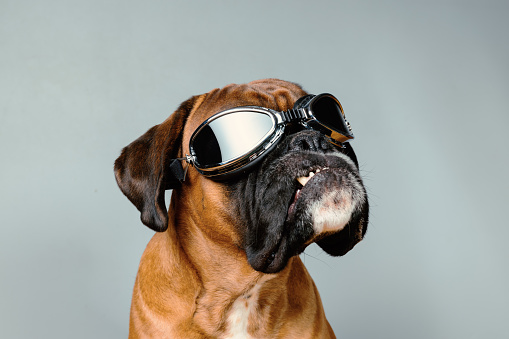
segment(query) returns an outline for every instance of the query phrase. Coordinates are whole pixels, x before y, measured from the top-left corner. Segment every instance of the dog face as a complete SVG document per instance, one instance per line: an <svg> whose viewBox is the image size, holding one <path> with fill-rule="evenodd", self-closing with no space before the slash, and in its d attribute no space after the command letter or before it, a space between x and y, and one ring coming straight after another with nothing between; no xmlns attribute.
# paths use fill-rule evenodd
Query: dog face
<svg viewBox="0 0 509 339"><path fill-rule="evenodd" d="M366 193L359 175L358 166L353 149L348 145L346 149L340 149L330 143L318 132L304 130L288 135L282 143L265 159L260 167L250 173L246 177L231 184L232 202L241 218L247 225L243 227L247 259L254 269L268 273L275 273L284 268L291 257L301 253L309 243L315 241L330 255L343 255L362 239L366 231L368 214L368 206Z"/></svg>
<svg viewBox="0 0 509 339"><path fill-rule="evenodd" d="M247 172L221 182L206 178L190 167L185 181L179 185L172 179L168 169L170 159L189 154L189 140L194 130L205 120L216 113L229 108L248 105L261 106L280 111L292 108L295 101L306 94L298 85L278 80L270 79L250 83L246 85L231 85L188 100L164 123L153 128L137 140L125 148L115 164L115 172L120 188L141 212L143 223L158 231L167 230L168 218L164 203L164 189L174 188L174 223L185 217L194 219L192 223L203 226L202 231L219 240L231 243L245 251L249 263L255 270L267 273L275 273L283 270L292 256L300 254L310 243L315 242L328 253L335 256L343 255L362 239L367 229L369 209L367 195L360 176L356 156L351 146L347 142L344 149L334 146L319 132L303 129L296 125L287 127L284 138L258 165ZM222 225L214 228L213 235L209 225Z"/></svg>

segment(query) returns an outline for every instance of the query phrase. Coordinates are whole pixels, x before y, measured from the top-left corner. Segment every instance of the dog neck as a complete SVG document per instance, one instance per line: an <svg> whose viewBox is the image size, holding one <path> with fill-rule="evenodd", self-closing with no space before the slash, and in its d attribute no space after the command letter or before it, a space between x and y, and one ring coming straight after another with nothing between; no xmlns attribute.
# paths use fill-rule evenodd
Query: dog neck
<svg viewBox="0 0 509 339"><path fill-rule="evenodd" d="M316 288L299 257L292 258L285 269L276 274L266 274L254 270L249 264L238 235L234 230L238 221L230 215L213 213L214 219L206 219L209 214L200 209L214 208L210 205L221 203L217 201L187 201L188 196L179 196L177 209L177 199L172 199L169 215L175 216L166 233L173 243L178 243L180 255L185 255L187 265L191 266L194 273L195 299L192 304L196 306L191 321L202 331L213 337L231 338L267 337L276 337L283 332L285 321L289 315L304 320L309 314L298 314L302 310L323 313L321 308L315 310L303 307L303 304L316 304L316 299L320 303ZM189 196L194 199L196 194ZM224 195L218 195L219 200Z"/></svg>
<svg viewBox="0 0 509 339"><path fill-rule="evenodd" d="M145 334L149 337L172 337L193 338L204 337L230 338L329 337L320 331L331 330L324 315L318 291L299 257L291 258L285 269L276 274L265 274L254 270L248 263L245 251L240 247L233 231L233 221L227 215L215 216L215 220L208 220L193 201L193 211L188 210L184 204L181 195L178 200L173 198L170 204L168 230L163 233L156 233L149 243L141 261L133 295L130 326L130 333L140 332L141 327L151 330ZM207 230L227 230L221 233ZM151 326L145 326L150 320Z"/></svg>
<svg viewBox="0 0 509 339"><path fill-rule="evenodd" d="M229 231L234 229L233 221L226 215L220 216L216 215L214 220L208 220L193 201L193 210L181 206L174 212L176 216L174 221L175 239L180 245L180 249L185 255L196 276L199 287L195 301L196 309L193 316L193 322L204 332L214 337L243 337L248 338L249 328L253 327L253 323L269 323L261 319L269 314L272 307L267 307L262 313L260 305L260 292L269 293L278 299L284 295L290 270L290 264L288 269L278 274L269 275L256 271L248 264L245 251L238 245L240 241L235 233ZM223 228L223 233L216 231Z"/></svg>

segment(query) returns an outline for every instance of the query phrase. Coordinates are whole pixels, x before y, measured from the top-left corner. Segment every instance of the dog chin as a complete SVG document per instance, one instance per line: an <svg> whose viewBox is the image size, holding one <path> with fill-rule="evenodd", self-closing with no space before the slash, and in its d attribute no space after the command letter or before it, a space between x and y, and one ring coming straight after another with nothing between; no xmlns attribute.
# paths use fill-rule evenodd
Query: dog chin
<svg viewBox="0 0 509 339"><path fill-rule="evenodd" d="M308 202L303 200L303 205L307 205L307 213L310 214L315 235L318 236L324 233L339 232L346 226L351 219L353 214L361 208L365 201L365 193L360 183L352 173L347 171L331 169L318 174L316 180L320 180L322 183L315 185L311 182L312 187L307 188L321 191L321 198ZM303 187L304 195L307 187Z"/></svg>
<svg viewBox="0 0 509 339"><path fill-rule="evenodd" d="M348 223L351 219L353 214L361 209L366 202L366 194L360 178L357 171L356 167L349 158L341 154L336 154L331 156L337 158L331 163L341 161L341 166L337 167L328 166L318 167L309 172L306 176L295 178L302 185L296 192L288 210L287 222L295 224L299 219L311 221L314 235L318 236L323 233L328 233L341 231Z"/></svg>

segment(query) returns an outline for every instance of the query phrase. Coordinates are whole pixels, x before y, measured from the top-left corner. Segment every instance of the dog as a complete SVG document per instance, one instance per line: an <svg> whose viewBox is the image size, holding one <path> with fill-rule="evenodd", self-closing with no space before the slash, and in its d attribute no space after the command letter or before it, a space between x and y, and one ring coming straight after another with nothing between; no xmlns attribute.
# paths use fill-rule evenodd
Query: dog
<svg viewBox="0 0 509 339"><path fill-rule="evenodd" d="M216 113L241 106L265 107L279 112L290 110L298 99L308 94L297 84L275 79L266 79L243 84L234 84L189 98L164 122L151 128L143 135L123 149L114 166L115 176L120 189L140 211L142 222L156 232L144 251L134 286L128 338L336 338L325 316L318 290L299 256L309 244L315 242L327 253L333 256L344 255L363 239L367 229L369 209L367 194L360 175L356 155L348 142L338 146L320 132L288 124L281 139L266 156L248 170L223 180L207 177L190 163L180 160L186 177L175 175L171 168L177 159L185 159L190 152L190 140L195 130ZM172 188L171 201L166 209L164 191ZM297 182L304 177L304 184Z"/></svg>

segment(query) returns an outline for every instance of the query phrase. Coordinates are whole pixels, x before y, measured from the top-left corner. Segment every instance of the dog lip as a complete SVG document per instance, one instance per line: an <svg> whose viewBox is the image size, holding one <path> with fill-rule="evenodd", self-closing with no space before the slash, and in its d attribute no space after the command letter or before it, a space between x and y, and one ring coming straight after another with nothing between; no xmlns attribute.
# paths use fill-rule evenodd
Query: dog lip
<svg viewBox="0 0 509 339"><path fill-rule="evenodd" d="M318 168L310 170L308 172L306 176L301 176L296 178L297 181L304 187L308 182L312 178L317 174L322 171L327 170L330 168L328 167L322 167L324 168L319 167Z"/></svg>
<svg viewBox="0 0 509 339"><path fill-rule="evenodd" d="M297 180L298 185L294 192L293 196L287 211L287 216L286 220L288 221L294 213L296 204L300 195L301 191L312 178L324 168L323 168L318 167L313 169L309 169L306 171L307 175L303 176L296 177L296 182Z"/></svg>
<svg viewBox="0 0 509 339"><path fill-rule="evenodd" d="M287 253L286 249L286 239L283 237L277 245L273 249L268 252L268 256L266 257L265 264L262 270L264 273L271 274L276 273L280 271L286 267L289 257L294 255Z"/></svg>
<svg viewBox="0 0 509 339"><path fill-rule="evenodd" d="M303 187L299 188L297 188L294 194L291 202L288 208L287 217L286 219L287 221L294 212L296 203L300 195L301 191Z"/></svg>
<svg viewBox="0 0 509 339"><path fill-rule="evenodd" d="M276 273L282 269L286 266L284 250L282 248L283 237L273 247L261 250L247 250L248 260L252 268L260 272L267 273L267 274Z"/></svg>
<svg viewBox="0 0 509 339"><path fill-rule="evenodd" d="M326 172L326 171L330 170L330 167L322 167L318 166L307 170L307 176L300 176L296 178L296 180L299 186L295 190L292 199L288 208L287 214L286 221L290 220L293 215L295 211L295 207L300 196L303 190L310 180L316 176L317 174Z"/></svg>

